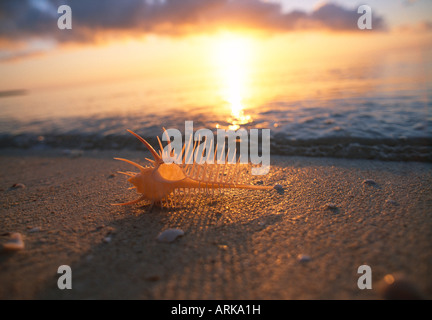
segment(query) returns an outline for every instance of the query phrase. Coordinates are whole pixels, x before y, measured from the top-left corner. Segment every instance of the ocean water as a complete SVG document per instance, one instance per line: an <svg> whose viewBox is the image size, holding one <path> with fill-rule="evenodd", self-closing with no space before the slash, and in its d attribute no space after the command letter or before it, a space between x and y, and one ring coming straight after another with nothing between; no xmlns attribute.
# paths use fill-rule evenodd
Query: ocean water
<svg viewBox="0 0 432 320"><path fill-rule="evenodd" d="M200 73L160 77L144 77L128 81L110 82L56 89L30 90L24 93L0 96L0 147L35 148L99 149L143 148L125 129L132 129L154 144L156 136L161 136L163 128L176 128L184 132L185 120L194 120L194 129L206 128L210 129L271 128L271 154L342 157L390 160L432 161L432 60L428 54L415 52L395 53L376 59L311 67L307 65L291 67L263 68L251 71L241 77L236 73L222 77Z"/></svg>

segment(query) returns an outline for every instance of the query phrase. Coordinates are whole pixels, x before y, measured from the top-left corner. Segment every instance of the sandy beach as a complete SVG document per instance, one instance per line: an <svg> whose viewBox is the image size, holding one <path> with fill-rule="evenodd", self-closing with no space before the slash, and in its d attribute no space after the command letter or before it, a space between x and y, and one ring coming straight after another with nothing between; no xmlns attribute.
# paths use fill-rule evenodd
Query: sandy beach
<svg viewBox="0 0 432 320"><path fill-rule="evenodd" d="M116 207L109 204L128 201L136 198L135 191L130 189L125 177L115 172L132 168L127 164L112 159L116 156L142 162L149 152L117 151L88 151L66 154L60 150L44 151L2 150L0 158L1 193L0 228L0 244L6 244L11 233L20 233L26 246L23 250L0 253L0 299L337 299L383 299L380 288L386 275L401 275L426 299L432 299L432 163L389 162L366 160L272 156L271 171L266 177L255 177L252 183L281 184L285 191L230 190L214 197L196 197L189 206L148 210L147 206ZM57 286L59 265L70 265L72 272L72 290L60 290ZM362 265L370 265L372 272L372 289L359 290L357 268ZM170 227L184 230L185 235L168 244L157 241L158 234Z"/></svg>

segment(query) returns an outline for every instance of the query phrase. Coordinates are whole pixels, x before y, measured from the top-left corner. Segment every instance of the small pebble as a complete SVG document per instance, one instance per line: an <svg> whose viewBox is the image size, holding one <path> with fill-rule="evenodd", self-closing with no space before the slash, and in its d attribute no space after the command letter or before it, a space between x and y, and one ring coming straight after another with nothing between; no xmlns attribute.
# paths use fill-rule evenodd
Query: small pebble
<svg viewBox="0 0 432 320"><path fill-rule="evenodd" d="M163 242L168 243L172 242L178 238L179 237L184 235L184 231L180 229L175 229L171 228L161 232L157 237L157 239L159 242Z"/></svg>
<svg viewBox="0 0 432 320"><path fill-rule="evenodd" d="M327 203L326 206L327 210L328 209L334 210L338 208L337 207L336 204L332 203Z"/></svg>
<svg viewBox="0 0 432 320"><path fill-rule="evenodd" d="M35 228L31 228L27 231L30 233L33 233L41 231L41 228L39 227L33 227Z"/></svg>
<svg viewBox="0 0 432 320"><path fill-rule="evenodd" d="M24 189L26 186L24 184L20 183L16 183L14 184L9 188L13 190L14 189L20 189L20 188Z"/></svg>
<svg viewBox="0 0 432 320"><path fill-rule="evenodd" d="M112 237L108 236L106 237L102 240L106 243L110 243L112 239Z"/></svg>
<svg viewBox="0 0 432 320"><path fill-rule="evenodd" d="M385 202L388 204L389 204L397 206L398 204L395 200L389 199L388 198Z"/></svg>
<svg viewBox="0 0 432 320"><path fill-rule="evenodd" d="M22 236L20 233L11 233L10 236L10 240L4 244L3 245L3 251L16 251L23 250L25 246L23 241Z"/></svg>
<svg viewBox="0 0 432 320"><path fill-rule="evenodd" d="M309 262L311 259L311 257L307 255L303 254L299 254L297 258L299 262L305 263L303 262Z"/></svg>
<svg viewBox="0 0 432 320"><path fill-rule="evenodd" d="M284 194L284 190L282 185L280 184L276 184L273 188L275 189L278 194Z"/></svg>
<svg viewBox="0 0 432 320"><path fill-rule="evenodd" d="M370 179L367 179L363 181L363 184L372 185L377 185L377 184L374 180Z"/></svg>
<svg viewBox="0 0 432 320"><path fill-rule="evenodd" d="M382 280L380 284L380 292L383 299L390 300L421 300L424 298L422 294L419 290L414 283L409 280L404 276L399 274L387 274Z"/></svg>

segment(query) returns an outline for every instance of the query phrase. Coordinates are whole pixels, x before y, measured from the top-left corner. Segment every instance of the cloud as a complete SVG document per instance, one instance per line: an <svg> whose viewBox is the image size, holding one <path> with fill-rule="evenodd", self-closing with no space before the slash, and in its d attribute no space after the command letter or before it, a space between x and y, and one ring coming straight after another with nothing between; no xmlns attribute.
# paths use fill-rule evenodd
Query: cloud
<svg viewBox="0 0 432 320"><path fill-rule="evenodd" d="M75 0L71 1L53 0L0 0L0 40L13 42L33 38L39 39L44 38L54 39L58 42L83 42L94 41L101 37L108 37L115 34L133 36L151 33L169 36L179 36L197 33L209 33L224 29L248 29L274 33L308 29L320 29L338 31L358 31L357 22L359 15L356 9L347 9L335 4L327 3L309 13L298 11L283 13L279 4L270 2L264 2L257 0L180 0ZM65 3L72 8L72 30L59 30L57 26L59 15L56 8ZM384 29L384 21L382 17L374 16L373 26L375 30Z"/></svg>

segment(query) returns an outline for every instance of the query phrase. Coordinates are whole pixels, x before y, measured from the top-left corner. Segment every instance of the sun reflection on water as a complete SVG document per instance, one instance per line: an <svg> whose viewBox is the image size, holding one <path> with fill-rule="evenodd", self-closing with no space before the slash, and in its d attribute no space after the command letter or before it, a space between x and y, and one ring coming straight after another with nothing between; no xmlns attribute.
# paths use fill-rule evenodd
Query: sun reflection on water
<svg viewBox="0 0 432 320"><path fill-rule="evenodd" d="M215 53L219 75L220 85L220 93L223 99L228 105L230 109L230 116L226 119L229 124L228 129L233 130L237 130L242 125L252 122L252 117L244 112L245 107L244 100L248 93L247 88L248 70L250 59L251 49L251 42L246 38L230 34L224 34L219 40L215 49Z"/></svg>

